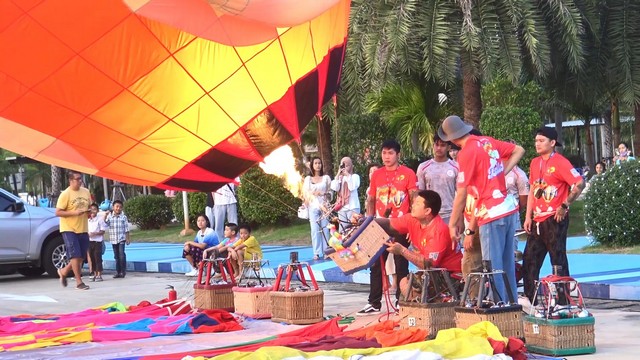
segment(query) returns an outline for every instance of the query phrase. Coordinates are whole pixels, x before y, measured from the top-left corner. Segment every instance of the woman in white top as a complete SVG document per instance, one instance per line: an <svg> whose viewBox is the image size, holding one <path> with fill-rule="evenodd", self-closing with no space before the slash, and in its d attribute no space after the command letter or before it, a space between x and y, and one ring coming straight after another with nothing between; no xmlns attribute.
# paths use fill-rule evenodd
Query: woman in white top
<svg viewBox="0 0 640 360"><path fill-rule="evenodd" d="M353 174L353 165L352 161L348 156L341 159L340 169L336 177L331 183L331 189L337 193L336 202L336 207L339 207L338 212L338 217L340 225L340 229L344 231L345 225L349 224L351 218L354 213L360 213L360 204L357 191L360 185L360 178L358 174Z"/></svg>
<svg viewBox="0 0 640 360"><path fill-rule="evenodd" d="M309 218L311 230L312 247L314 254L314 260L318 260L323 255L329 239L328 220L325 218L318 220L322 217L323 209L326 205L326 196L330 189L331 180L329 176L324 174L322 160L318 157L313 157L311 161L311 175L305 178L303 188L303 193L305 204L309 211Z"/></svg>

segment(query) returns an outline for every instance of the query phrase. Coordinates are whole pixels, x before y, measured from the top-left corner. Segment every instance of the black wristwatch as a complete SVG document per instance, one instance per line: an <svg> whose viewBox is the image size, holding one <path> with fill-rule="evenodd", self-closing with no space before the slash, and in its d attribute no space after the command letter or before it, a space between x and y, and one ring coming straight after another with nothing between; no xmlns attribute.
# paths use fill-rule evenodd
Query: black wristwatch
<svg viewBox="0 0 640 360"><path fill-rule="evenodd" d="M465 229L464 231L464 235L466 236L475 235L476 232L473 230L469 229Z"/></svg>
<svg viewBox="0 0 640 360"><path fill-rule="evenodd" d="M562 203L561 206L563 208L566 210L570 209L569 208L569 207L566 203Z"/></svg>

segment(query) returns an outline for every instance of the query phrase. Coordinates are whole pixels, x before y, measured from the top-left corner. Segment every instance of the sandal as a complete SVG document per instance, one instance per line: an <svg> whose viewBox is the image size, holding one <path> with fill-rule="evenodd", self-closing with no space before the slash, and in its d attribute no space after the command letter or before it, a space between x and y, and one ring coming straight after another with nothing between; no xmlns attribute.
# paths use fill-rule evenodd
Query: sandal
<svg viewBox="0 0 640 360"><path fill-rule="evenodd" d="M66 277L67 276L62 275L61 269L58 269L57 272L60 278L60 282L63 287L67 287L68 283Z"/></svg>
<svg viewBox="0 0 640 360"><path fill-rule="evenodd" d="M78 290L87 290L91 288L87 285L83 283L81 283L76 286L77 291Z"/></svg>

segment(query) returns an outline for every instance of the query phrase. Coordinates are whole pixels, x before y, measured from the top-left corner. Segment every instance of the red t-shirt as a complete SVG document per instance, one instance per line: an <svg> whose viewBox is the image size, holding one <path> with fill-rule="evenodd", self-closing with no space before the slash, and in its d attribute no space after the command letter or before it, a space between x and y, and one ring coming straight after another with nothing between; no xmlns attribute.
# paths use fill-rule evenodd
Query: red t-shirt
<svg viewBox="0 0 640 360"><path fill-rule="evenodd" d="M457 187L475 187L479 195L475 206L479 226L494 220L514 213L518 211L517 199L510 195L507 195L503 159L508 158L515 149L515 144L499 141L490 137L471 135L462 149L458 154L458 159L460 170L457 183Z"/></svg>
<svg viewBox="0 0 640 360"><path fill-rule="evenodd" d="M444 268L448 270L452 273L461 273L462 254L458 249L454 250L451 249L451 240L448 226L438 214L426 227L422 227L419 220L412 217L410 213L403 216L390 220L391 227L400 233L408 233L412 245L426 258L431 260L434 268Z"/></svg>
<svg viewBox="0 0 640 360"><path fill-rule="evenodd" d="M412 170L405 166L399 165L397 169L389 172L385 167L380 168L373 173L370 184L368 195L376 198L375 208L376 212L376 217L384 217L386 209L391 209L390 218L396 218L409 213L410 202L409 191L417 190L417 179L416 175Z"/></svg>
<svg viewBox="0 0 640 360"><path fill-rule="evenodd" d="M534 198L533 209L534 221L541 222L555 214L556 210L567 198L569 193L570 187L580 181L582 177L567 159L560 154L556 153L552 153L548 160L543 160L542 157L537 157L532 160L530 167L530 184L535 195L538 189L544 189L541 198Z"/></svg>

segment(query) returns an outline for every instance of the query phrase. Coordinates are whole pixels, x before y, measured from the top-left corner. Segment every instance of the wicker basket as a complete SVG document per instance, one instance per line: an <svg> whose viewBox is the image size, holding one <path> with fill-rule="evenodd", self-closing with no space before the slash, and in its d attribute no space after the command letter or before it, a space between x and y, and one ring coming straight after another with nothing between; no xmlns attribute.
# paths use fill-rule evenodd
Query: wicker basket
<svg viewBox="0 0 640 360"><path fill-rule="evenodd" d="M545 355L558 356L585 354L590 354L595 352L595 335L594 328L595 320L592 316L581 318L557 319L550 319L536 318L532 316L525 316L524 321L524 330L526 342L526 346L529 351Z"/></svg>
<svg viewBox="0 0 640 360"><path fill-rule="evenodd" d="M232 289L234 284L208 285L194 284L195 307L198 309L223 309L232 312L234 309L234 301Z"/></svg>
<svg viewBox="0 0 640 360"><path fill-rule="evenodd" d="M311 324L319 322L323 320L324 300L324 294L322 289L311 291L294 292L272 291L270 293L271 300L272 318L272 322L282 322L290 324Z"/></svg>
<svg viewBox="0 0 640 360"><path fill-rule="evenodd" d="M241 287L237 286L232 288L235 308L235 313L257 319L265 319L271 317L271 301L270 294L272 290L272 286L264 287Z"/></svg>
<svg viewBox="0 0 640 360"><path fill-rule="evenodd" d="M455 313L454 309L457 304L456 302L434 303L427 303L407 302L401 301L399 314L401 319L400 324L401 329L422 328L427 329L429 334L429 338L434 338L438 331L456 327L455 317Z"/></svg>
<svg viewBox="0 0 640 360"><path fill-rule="evenodd" d="M464 329L479 322L488 321L494 324L500 331L504 337L514 337L524 339L524 333L522 315L522 306L517 305L494 308L484 308L456 306L454 310L456 327Z"/></svg>
<svg viewBox="0 0 640 360"><path fill-rule="evenodd" d="M384 244L391 237L375 222L373 217L368 217L343 245L346 248L352 249L353 257L341 257L342 251L338 252L332 248L325 249L325 254L331 258L346 275L354 273L360 270L370 268L371 266L386 249Z"/></svg>

